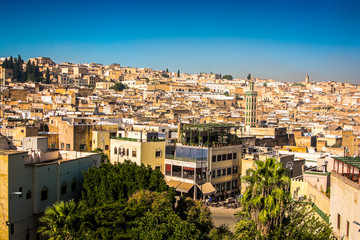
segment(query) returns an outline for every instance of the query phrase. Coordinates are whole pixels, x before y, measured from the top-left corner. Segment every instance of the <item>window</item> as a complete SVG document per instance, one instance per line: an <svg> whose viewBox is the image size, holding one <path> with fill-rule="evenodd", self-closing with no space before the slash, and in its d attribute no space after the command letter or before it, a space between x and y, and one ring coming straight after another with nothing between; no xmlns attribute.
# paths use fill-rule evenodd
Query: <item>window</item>
<svg viewBox="0 0 360 240"><path fill-rule="evenodd" d="M155 157L159 158L160 156L161 158L161 151L160 150L156 150L155 155Z"/></svg>
<svg viewBox="0 0 360 240"><path fill-rule="evenodd" d="M237 160L236 159L237 157L237 153L233 153L233 159Z"/></svg>
<svg viewBox="0 0 360 240"><path fill-rule="evenodd" d="M26 199L31 199L32 197L32 193L29 189L26 194Z"/></svg>
<svg viewBox="0 0 360 240"><path fill-rule="evenodd" d="M114 150L114 154L117 154L117 147L115 147Z"/></svg>
<svg viewBox="0 0 360 240"><path fill-rule="evenodd" d="M349 223L350 222L346 221L347 225L346 223L346 237L349 237Z"/></svg>
<svg viewBox="0 0 360 240"><path fill-rule="evenodd" d="M65 195L67 192L67 183L64 181L61 186L61 195Z"/></svg>
<svg viewBox="0 0 360 240"><path fill-rule="evenodd" d="M155 166L155 170L157 170L161 171L161 166Z"/></svg>
<svg viewBox="0 0 360 240"><path fill-rule="evenodd" d="M238 187L238 181L237 180L233 180L232 183L232 189L237 189Z"/></svg>
<svg viewBox="0 0 360 240"><path fill-rule="evenodd" d="M41 201L47 200L48 198L48 188L45 186L44 186L41 191Z"/></svg>
<svg viewBox="0 0 360 240"><path fill-rule="evenodd" d="M85 150L86 149L86 145L84 144L80 144L80 150Z"/></svg>
<svg viewBox="0 0 360 240"><path fill-rule="evenodd" d="M233 174L238 173L238 166L234 166L233 169Z"/></svg>
<svg viewBox="0 0 360 240"><path fill-rule="evenodd" d="M129 149L126 149L126 156L129 156Z"/></svg>
<svg viewBox="0 0 360 240"><path fill-rule="evenodd" d="M232 159L232 154L230 153L227 155L227 159L230 160Z"/></svg>
<svg viewBox="0 0 360 240"><path fill-rule="evenodd" d="M217 160L219 163L222 159L221 160L222 156L223 155L217 155Z"/></svg>
<svg viewBox="0 0 360 240"><path fill-rule="evenodd" d="M340 214L337 214L337 227L340 231L340 223L341 219Z"/></svg>
<svg viewBox="0 0 360 240"><path fill-rule="evenodd" d="M227 175L231 175L231 168L227 168Z"/></svg>
<svg viewBox="0 0 360 240"><path fill-rule="evenodd" d="M66 144L66 150L70 150L70 144Z"/></svg>
<svg viewBox="0 0 360 240"><path fill-rule="evenodd" d="M137 151L133 149L132 152L132 157L136 157L137 155Z"/></svg>
<svg viewBox="0 0 360 240"><path fill-rule="evenodd" d="M222 169L222 176L225 176L226 174L226 169Z"/></svg>
<svg viewBox="0 0 360 240"><path fill-rule="evenodd" d="M221 191L225 191L225 183L221 183Z"/></svg>
<svg viewBox="0 0 360 240"><path fill-rule="evenodd" d="M24 133L24 130L21 130L21 133Z"/></svg>
<svg viewBox="0 0 360 240"><path fill-rule="evenodd" d="M216 176L216 171L214 169L212 172L212 177L215 178Z"/></svg>
<svg viewBox="0 0 360 240"><path fill-rule="evenodd" d="M64 143L61 143L61 147L59 148L64 149Z"/></svg>
<svg viewBox="0 0 360 240"><path fill-rule="evenodd" d="M223 162L224 161L227 160L227 154L223 154L222 157Z"/></svg>
<svg viewBox="0 0 360 240"><path fill-rule="evenodd" d="M214 156L216 155L212 156L212 162L216 162L216 156Z"/></svg>
<svg viewBox="0 0 360 240"><path fill-rule="evenodd" d="M109 145L105 145L105 150L109 150Z"/></svg>
<svg viewBox="0 0 360 240"><path fill-rule="evenodd" d="M217 177L220 177L221 175L221 169L218 169L217 172Z"/></svg>
<svg viewBox="0 0 360 240"><path fill-rule="evenodd" d="M230 180L229 182L226 182L226 190L230 190L231 184Z"/></svg>
<svg viewBox="0 0 360 240"><path fill-rule="evenodd" d="M77 182L75 178L74 178L71 185L71 190L72 192L76 191L77 187Z"/></svg>

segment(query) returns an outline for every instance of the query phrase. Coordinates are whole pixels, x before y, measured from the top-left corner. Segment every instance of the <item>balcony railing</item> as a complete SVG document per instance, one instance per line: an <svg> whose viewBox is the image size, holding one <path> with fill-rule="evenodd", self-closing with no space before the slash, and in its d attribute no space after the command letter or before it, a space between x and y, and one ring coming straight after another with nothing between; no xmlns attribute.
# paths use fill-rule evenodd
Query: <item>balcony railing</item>
<svg viewBox="0 0 360 240"><path fill-rule="evenodd" d="M170 154L166 154L165 157L167 159L179 160L180 161L193 162L197 163L198 162L207 162L207 157L200 158L184 157L175 156Z"/></svg>
<svg viewBox="0 0 360 240"><path fill-rule="evenodd" d="M114 139L122 140L126 141L141 142L162 142L166 140L164 139L139 139L135 138L121 137L112 136L109 138Z"/></svg>

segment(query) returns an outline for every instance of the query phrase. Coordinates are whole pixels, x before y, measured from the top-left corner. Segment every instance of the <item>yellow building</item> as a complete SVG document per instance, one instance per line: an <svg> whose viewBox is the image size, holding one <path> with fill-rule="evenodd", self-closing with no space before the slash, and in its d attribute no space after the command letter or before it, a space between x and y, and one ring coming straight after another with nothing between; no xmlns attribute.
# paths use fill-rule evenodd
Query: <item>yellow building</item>
<svg viewBox="0 0 360 240"><path fill-rule="evenodd" d="M134 134L137 132L132 132L132 136L131 134L124 138L119 131L117 137L111 139L110 142L111 149L110 156L110 161L112 164L123 163L126 159L136 163L139 165L144 164L145 166L150 165L154 169L158 169L164 174L165 148L165 139L159 139L158 134L154 132L152 133L146 133L138 132L137 131L138 135Z"/></svg>
<svg viewBox="0 0 360 240"><path fill-rule="evenodd" d="M93 151L98 148L103 150L106 155L109 156L110 156L110 141L111 137L116 137L116 130L111 131L107 130L96 130L92 131L92 148L91 150Z"/></svg>

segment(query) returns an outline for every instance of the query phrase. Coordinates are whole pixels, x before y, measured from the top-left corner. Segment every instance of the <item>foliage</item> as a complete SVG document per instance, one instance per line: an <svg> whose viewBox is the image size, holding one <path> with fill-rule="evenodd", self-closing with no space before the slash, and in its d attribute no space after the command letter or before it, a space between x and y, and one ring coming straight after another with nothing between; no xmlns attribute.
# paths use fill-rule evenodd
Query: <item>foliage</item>
<svg viewBox="0 0 360 240"><path fill-rule="evenodd" d="M20 55L18 55L18 58L13 58L11 55L8 60L6 57L2 65L2 67L6 69L12 69L13 71L13 77L19 82L24 82L26 79L26 74L24 73L22 65L24 61L22 59Z"/></svg>
<svg viewBox="0 0 360 240"><path fill-rule="evenodd" d="M173 190L168 188L162 174L159 170L153 170L150 166L146 167L144 165L138 166L135 162L126 161L125 163L116 165L108 164L102 164L100 168L93 168L88 170L88 172L84 173L84 179L82 196L82 200L90 207L96 206L117 201L126 200L139 189L146 189L157 192L170 191L173 195Z"/></svg>
<svg viewBox="0 0 360 240"><path fill-rule="evenodd" d="M40 82L42 79L41 72L40 74L39 66L34 63L35 62L31 63L30 61L28 61L26 67L26 71L25 73L27 81L38 82Z"/></svg>
<svg viewBox="0 0 360 240"><path fill-rule="evenodd" d="M228 226L224 224L223 224L218 227L212 229L209 233L208 238L214 240L230 240L234 237L232 232L230 231Z"/></svg>
<svg viewBox="0 0 360 240"><path fill-rule="evenodd" d="M51 214L49 219L47 211L41 221L43 225L40 229L45 229L41 233L54 239L180 239L210 239L210 232L213 227L210 210L199 201L195 201L189 198L182 197L176 205L175 202L174 189L167 186L160 171L126 161L125 163L116 165L102 164L100 168L89 169L84 178L83 193L79 202L69 211L61 211L65 214ZM56 211L61 203L53 205L48 211ZM217 236L225 234L223 230L213 233Z"/></svg>
<svg viewBox="0 0 360 240"><path fill-rule="evenodd" d="M101 155L101 163L104 164L102 163L107 163L109 162L109 158L108 155L103 152L103 149L99 148L97 148L92 152L100 153Z"/></svg>
<svg viewBox="0 0 360 240"><path fill-rule="evenodd" d="M48 84L50 83L50 75L49 68L46 69L45 78L45 83Z"/></svg>
<svg viewBox="0 0 360 240"><path fill-rule="evenodd" d="M251 80L251 74L249 73L247 77L247 80Z"/></svg>
<svg viewBox="0 0 360 240"><path fill-rule="evenodd" d="M210 88L206 87L205 88L204 86L203 91L206 92L210 91Z"/></svg>
<svg viewBox="0 0 360 240"><path fill-rule="evenodd" d="M298 86L305 87L305 85L301 83L293 83L292 86Z"/></svg>
<svg viewBox="0 0 360 240"><path fill-rule="evenodd" d="M233 79L232 75L225 75L221 78L229 80L233 80Z"/></svg>
<svg viewBox="0 0 360 240"><path fill-rule="evenodd" d="M246 190L242 199L243 209L236 214L241 219L235 226L236 229L235 233L237 238L242 239L328 239L331 233L331 229L328 224L320 220L314 216L314 211L310 208L308 203L303 203L295 201L291 198L290 187L291 182L286 169L282 167L282 163L277 162L272 157L264 162L260 161L255 161L256 169L248 169L246 176L242 178L246 186Z"/></svg>
<svg viewBox="0 0 360 240"><path fill-rule="evenodd" d="M121 83L117 83L113 86L109 88L112 89L114 89L116 91L123 91L124 89L128 89L128 86L125 84Z"/></svg>
<svg viewBox="0 0 360 240"><path fill-rule="evenodd" d="M180 70L178 70L177 75L177 77L180 77Z"/></svg>
<svg viewBox="0 0 360 240"><path fill-rule="evenodd" d="M45 209L44 216L40 218L40 222L44 224L38 230L39 233L49 236L49 239L72 239L75 233L75 229L78 224L78 219L76 216L77 207L76 203L72 200L66 202L61 201L61 202L53 204L53 206Z"/></svg>

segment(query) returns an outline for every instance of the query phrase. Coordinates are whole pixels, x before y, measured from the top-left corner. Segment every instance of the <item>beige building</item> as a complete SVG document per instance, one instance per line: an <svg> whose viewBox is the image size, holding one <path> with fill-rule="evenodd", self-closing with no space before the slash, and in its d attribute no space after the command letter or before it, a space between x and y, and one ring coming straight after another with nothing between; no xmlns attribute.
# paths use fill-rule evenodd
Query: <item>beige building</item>
<svg viewBox="0 0 360 240"><path fill-rule="evenodd" d="M0 150L0 206L1 210L0 227L0 239L22 240L25 239L37 239L38 217L44 212L45 208L53 204L57 201L63 200L65 201L80 197L81 189L80 185L83 180L82 172L87 170L92 167L99 167L101 162L100 154L90 153L81 153L81 154L69 151L47 151L47 137L39 137L37 138L27 138L25 143L27 151ZM29 146L34 146L34 148L29 148Z"/></svg>
<svg viewBox="0 0 360 240"><path fill-rule="evenodd" d="M165 138L163 137L159 138L159 133L153 132L149 133L135 132L126 132L126 136L123 131L118 131L117 136L111 139L110 142L111 149L110 156L110 161L112 164L123 163L126 159L136 163L139 165L144 164L145 166L150 165L153 169L157 169L164 173L165 147Z"/></svg>
<svg viewBox="0 0 360 240"><path fill-rule="evenodd" d="M355 240L360 239L360 217L360 186L359 182L355 182L339 173L333 171L331 175L331 186L330 209L330 222L333 228L333 231L338 238L344 239ZM359 177L359 172L357 169L357 177Z"/></svg>

